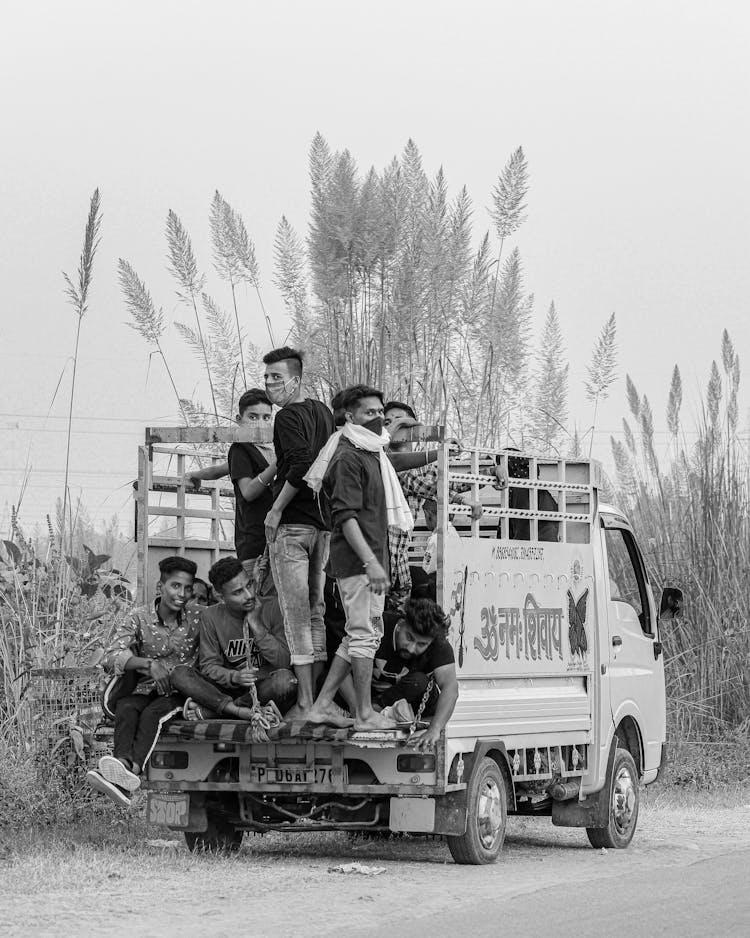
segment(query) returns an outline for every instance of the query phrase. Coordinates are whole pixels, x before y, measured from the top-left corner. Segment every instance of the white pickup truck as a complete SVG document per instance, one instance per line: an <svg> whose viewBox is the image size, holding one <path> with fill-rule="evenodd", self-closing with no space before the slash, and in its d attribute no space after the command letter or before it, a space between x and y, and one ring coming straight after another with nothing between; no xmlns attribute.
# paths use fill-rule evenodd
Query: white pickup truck
<svg viewBox="0 0 750 938"><path fill-rule="evenodd" d="M592 846L625 848L636 832L640 785L655 781L665 759L665 688L659 619L679 613L681 591L667 588L657 606L634 531L621 511L599 502L594 463L540 458L505 451L469 450L456 457L439 445L437 598L450 618L460 691L455 711L433 753L414 752L406 744L409 730L364 734L321 728L293 737L282 724L263 745L251 741L249 725L236 721L175 722L166 730L152 755L145 782L150 820L184 832L190 849L235 849L245 832L336 830L443 834L456 863L481 864L496 860L502 848L508 814L547 815L555 825L585 828ZM233 547L229 539L232 511L218 482L195 493L184 488L183 473L197 445L212 447L230 437L230 431L153 429L141 449L137 503L140 597L143 602L158 560L167 553L184 553L204 568ZM464 483L485 508L481 520L471 520L469 507L448 502L449 480ZM169 456L166 474L159 474L157 462ZM460 537L446 535L451 516Z"/></svg>

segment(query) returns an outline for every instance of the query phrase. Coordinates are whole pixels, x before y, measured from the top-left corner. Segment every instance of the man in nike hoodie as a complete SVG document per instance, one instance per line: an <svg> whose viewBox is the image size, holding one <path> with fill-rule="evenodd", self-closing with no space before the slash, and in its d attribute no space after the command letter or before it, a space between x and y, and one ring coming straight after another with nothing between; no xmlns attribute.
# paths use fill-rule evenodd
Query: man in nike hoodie
<svg viewBox="0 0 750 938"><path fill-rule="evenodd" d="M207 575L221 603L201 610L200 617L199 669L201 674L242 706L250 706L249 688L254 682L261 705L273 701L284 714L296 699L296 680L290 668L290 655L284 633L283 623L274 592L270 585L270 570L256 597L242 563L236 557L226 557L214 564ZM244 622L247 617L251 647L247 650L244 634Z"/></svg>

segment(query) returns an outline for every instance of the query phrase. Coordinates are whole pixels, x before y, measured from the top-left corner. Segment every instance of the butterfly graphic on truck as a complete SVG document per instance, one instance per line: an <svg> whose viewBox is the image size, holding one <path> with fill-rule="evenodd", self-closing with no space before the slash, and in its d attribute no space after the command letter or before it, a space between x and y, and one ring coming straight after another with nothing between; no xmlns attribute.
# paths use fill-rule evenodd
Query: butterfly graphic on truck
<svg viewBox="0 0 750 938"><path fill-rule="evenodd" d="M480 614L482 623L481 636L474 638L473 646L485 660L497 661L504 647L506 660L525 658L530 661L563 659L562 642L563 609L559 607L541 607L532 594L528 592L522 609L515 607L496 607L492 605L482 607Z"/></svg>
<svg viewBox="0 0 750 938"><path fill-rule="evenodd" d="M585 623L587 612L587 601L589 591L587 587L576 600L571 591L567 591L569 615L569 642L571 655L574 660L578 658L582 661L585 659L588 648L588 644Z"/></svg>

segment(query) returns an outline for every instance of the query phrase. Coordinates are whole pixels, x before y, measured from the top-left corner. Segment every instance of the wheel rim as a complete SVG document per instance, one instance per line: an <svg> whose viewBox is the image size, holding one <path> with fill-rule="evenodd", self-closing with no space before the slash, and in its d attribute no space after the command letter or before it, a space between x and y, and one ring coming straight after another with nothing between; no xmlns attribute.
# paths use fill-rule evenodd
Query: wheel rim
<svg viewBox="0 0 750 938"><path fill-rule="evenodd" d="M612 791L612 814L615 827L620 834L628 833L634 821L637 801L635 784L629 768L621 765L616 775Z"/></svg>
<svg viewBox="0 0 750 938"><path fill-rule="evenodd" d="M490 850L495 846L502 827L502 806L500 790L495 780L491 779L486 779L483 784L479 796L477 807L477 826L480 842L485 849Z"/></svg>

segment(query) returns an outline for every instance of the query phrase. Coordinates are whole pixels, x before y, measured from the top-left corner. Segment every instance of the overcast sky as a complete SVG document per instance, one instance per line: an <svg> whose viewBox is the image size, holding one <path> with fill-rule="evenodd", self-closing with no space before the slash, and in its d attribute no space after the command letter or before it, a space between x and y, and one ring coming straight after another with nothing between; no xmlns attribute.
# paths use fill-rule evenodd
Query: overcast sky
<svg viewBox="0 0 750 938"><path fill-rule="evenodd" d="M594 338L610 313L617 314L620 378L601 413L593 453L608 459L609 437L626 413L625 372L651 401L661 432L672 365L682 367L688 427L726 326L747 369L750 365L748 54L749 7L742 3L472 2L173 2L24 2L4 5L0 44L0 218L0 276L3 286L0 331L0 514L18 499L25 466L32 468L20 516L29 528L51 510L61 490L75 314L65 303L61 270L76 271L91 191L101 188L104 218L89 315L83 322L71 453L72 485L97 520L119 512L128 520L137 446L146 424L177 422L173 397L158 362L149 363L145 344L128 326L116 279L117 257L130 259L170 321L183 318L165 264L164 220L170 207L183 219L218 300L229 300L210 268L207 214L215 188L241 213L255 242L277 335L285 333L280 301L271 284L273 236L283 213L304 236L308 217L307 150L316 130L336 149L349 148L361 167L381 167L413 137L431 176L443 165L453 195L465 183L474 202L476 241L490 226L486 208L496 178L513 149L522 144L530 166L529 219L514 239L522 254L528 290L536 295L536 327L554 298L571 358L571 410L582 430L592 422L581 388ZM205 396L198 367L171 328L166 347L181 391ZM267 347L256 298L241 296L241 312L253 339ZM741 390L741 426L746 435L748 395Z"/></svg>

